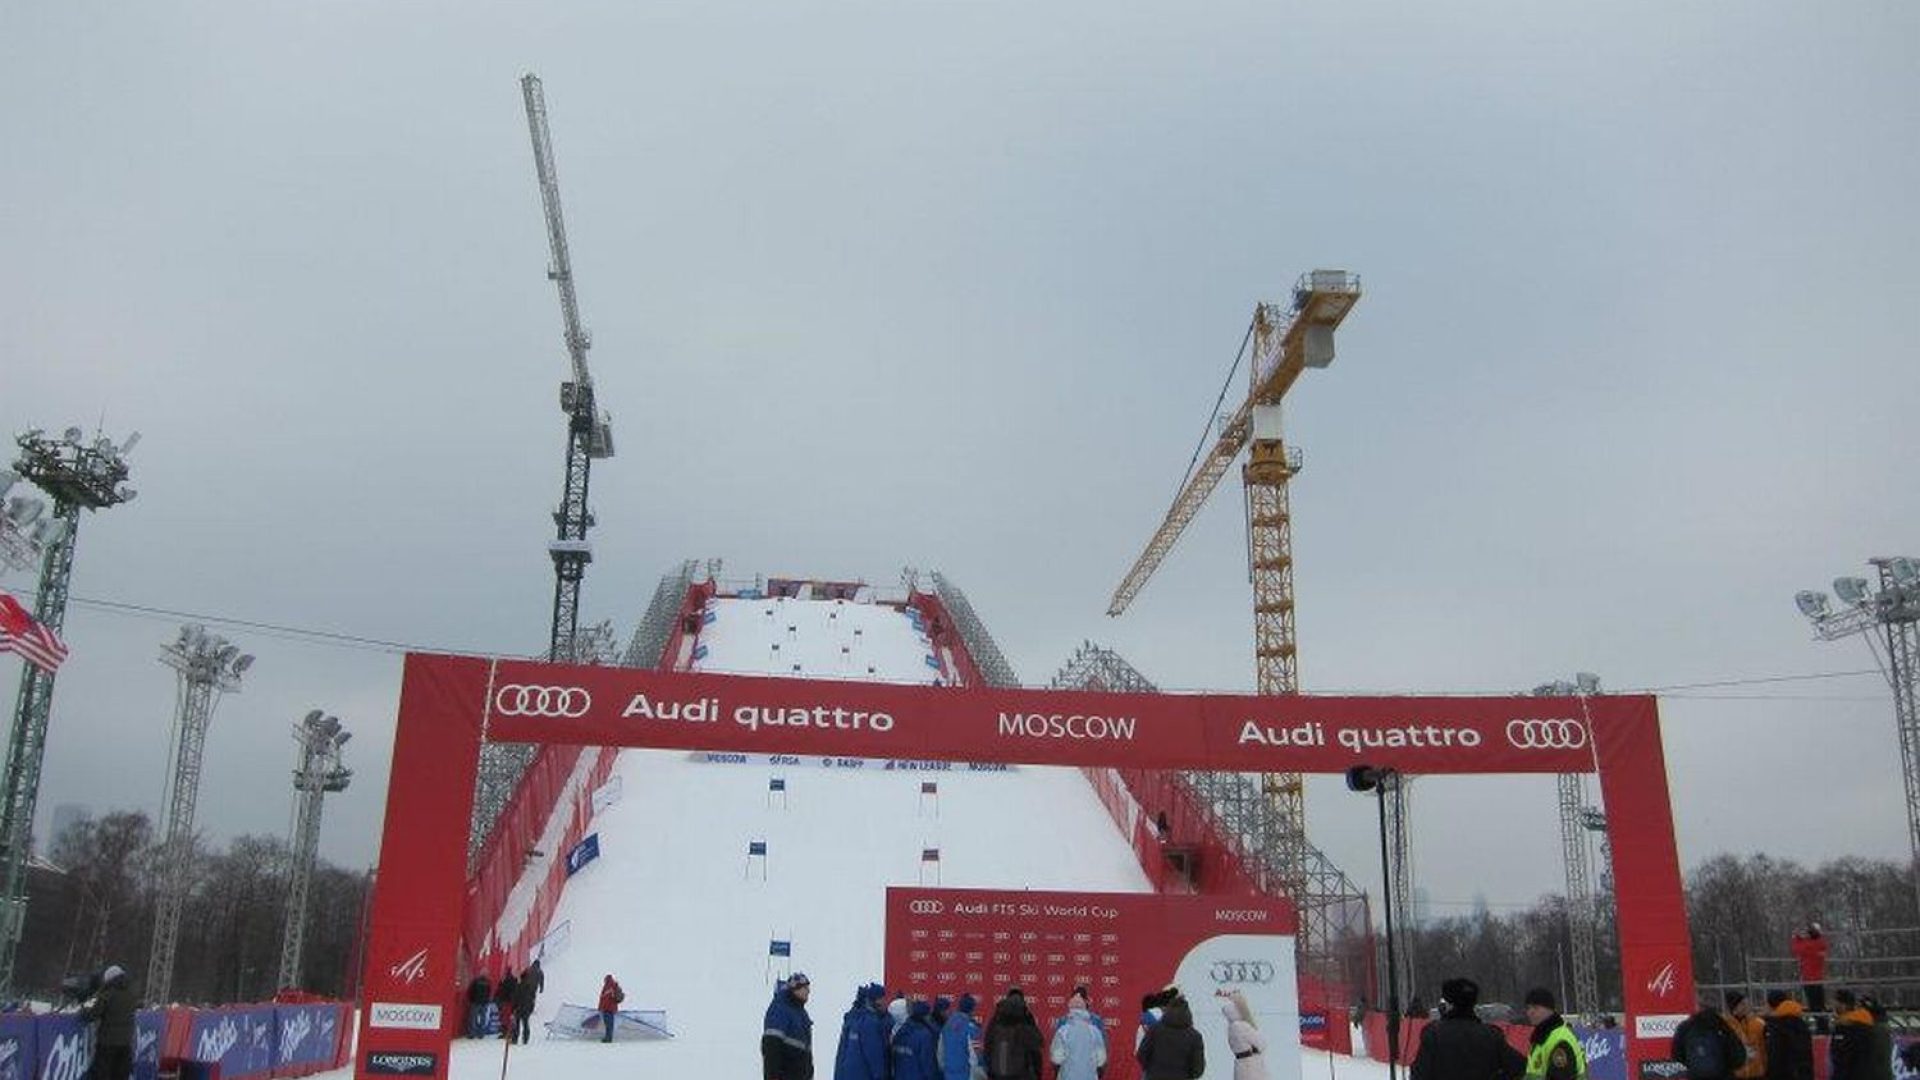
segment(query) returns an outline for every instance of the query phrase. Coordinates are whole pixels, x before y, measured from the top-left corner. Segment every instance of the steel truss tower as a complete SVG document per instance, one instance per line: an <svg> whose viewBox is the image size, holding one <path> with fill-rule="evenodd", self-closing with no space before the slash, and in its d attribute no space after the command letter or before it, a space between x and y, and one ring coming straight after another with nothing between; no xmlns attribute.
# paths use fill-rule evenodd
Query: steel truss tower
<svg viewBox="0 0 1920 1080"><path fill-rule="evenodd" d="M344 730L339 719L316 709L309 712L293 732L299 747L298 765L293 774L297 811L290 851L290 862L283 939L277 987L281 989L298 989L300 982L308 894L317 851L325 795L346 790L353 772L342 765L342 749L352 734Z"/></svg>
<svg viewBox="0 0 1920 1080"><path fill-rule="evenodd" d="M1915 878L1916 897L1920 900L1920 560L1908 557L1879 557L1868 560L1876 569L1877 585L1862 578L1842 577L1832 584L1845 609L1835 610L1824 593L1802 592L1795 597L1801 611L1813 621L1817 639L1832 641L1859 633L1873 652L1893 694L1910 840L1910 869Z"/></svg>
<svg viewBox="0 0 1920 1080"><path fill-rule="evenodd" d="M1348 957L1342 948L1365 931L1366 894L1310 842L1297 863L1283 864L1281 838L1295 831L1296 819L1286 820L1284 807L1264 797L1259 774L1185 771L1176 774L1179 783L1195 794L1197 802L1208 809L1220 834L1234 844L1247 872L1267 895L1284 895L1295 904L1300 919L1301 970L1323 980L1353 985L1353 974L1343 967ZM1115 651L1089 642L1079 648L1048 684L1054 689L1095 689L1134 693L1158 693L1156 686Z"/></svg>
<svg viewBox="0 0 1920 1080"><path fill-rule="evenodd" d="M1556 776L1557 806L1562 844L1566 910L1571 951L1572 978L1570 1000L1561 1004L1569 1015L1592 1013L1601 1007L1598 988L1597 941L1598 902L1594 888L1588 835L1598 811L1590 806L1585 775L1575 773ZM1591 673L1579 673L1573 681L1560 680L1533 688L1536 695L1584 698L1600 691L1600 679Z"/></svg>
<svg viewBox="0 0 1920 1080"><path fill-rule="evenodd" d="M196 625L183 627L174 643L162 648L160 660L177 673L177 707L163 822L161 874L156 901L154 931L145 994L149 1003L169 1003L180 919L194 875L194 825L205 738L212 714L223 694L239 690L241 676L252 664L253 656L240 653L236 646Z"/></svg>
<svg viewBox="0 0 1920 1080"><path fill-rule="evenodd" d="M34 618L57 633L63 630L81 510L98 511L133 499L136 493L125 485L129 472L124 456L137 440L137 434L118 447L102 437L83 444L81 430L70 427L58 441L35 429L19 436L18 473L53 497L56 527L45 533ZM23 930L27 900L27 868L55 680L54 675L28 663L20 680L0 791L0 859L4 859L4 883L0 883L0 995L12 995L16 953Z"/></svg>
<svg viewBox="0 0 1920 1080"><path fill-rule="evenodd" d="M1388 835L1391 849L1390 880L1385 886L1391 894L1392 907L1398 914L1394 931L1398 973L1400 977L1399 998L1402 1002L1411 1000L1418 984L1414 943L1417 928L1413 902L1413 850L1411 840L1411 790L1415 777L1396 773L1394 781L1384 794Z"/></svg>

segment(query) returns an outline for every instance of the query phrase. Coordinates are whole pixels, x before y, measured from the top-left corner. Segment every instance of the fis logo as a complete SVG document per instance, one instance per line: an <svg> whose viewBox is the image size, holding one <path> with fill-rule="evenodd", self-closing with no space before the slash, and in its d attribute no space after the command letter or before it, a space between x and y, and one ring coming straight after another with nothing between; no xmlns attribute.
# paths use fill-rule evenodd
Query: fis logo
<svg viewBox="0 0 1920 1080"><path fill-rule="evenodd" d="M427 958L428 949L423 948L390 968L390 976L410 986L426 976Z"/></svg>
<svg viewBox="0 0 1920 1080"><path fill-rule="evenodd" d="M1647 983L1647 991L1659 998L1665 998L1673 995L1677 987L1677 975L1674 962L1668 962L1657 971Z"/></svg>

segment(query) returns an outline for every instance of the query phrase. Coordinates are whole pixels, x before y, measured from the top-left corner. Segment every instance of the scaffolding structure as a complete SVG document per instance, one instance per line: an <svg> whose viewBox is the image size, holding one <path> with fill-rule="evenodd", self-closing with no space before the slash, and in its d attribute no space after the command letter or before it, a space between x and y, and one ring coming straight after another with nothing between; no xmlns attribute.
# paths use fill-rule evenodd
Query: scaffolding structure
<svg viewBox="0 0 1920 1080"><path fill-rule="evenodd" d="M688 591L700 571L700 559L687 559L674 571L662 576L646 609L619 661L619 666L631 668L653 668L658 664Z"/></svg>
<svg viewBox="0 0 1920 1080"><path fill-rule="evenodd" d="M1189 790L1210 815L1213 828L1232 846L1244 869L1264 894L1288 897L1299 915L1301 971L1324 981L1351 987L1366 986L1369 958L1363 944L1369 933L1365 893L1317 847L1307 842L1304 853L1287 852L1281 840L1296 831L1295 822L1284 819L1284 808L1266 797L1262 775L1226 772L1182 771L1175 774L1178 783ZM1048 684L1051 689L1093 689L1132 693L1159 693L1158 687L1113 650L1085 641ZM1296 892L1288 887L1296 869L1304 885ZM1297 864L1285 862L1293 854L1300 855Z"/></svg>
<svg viewBox="0 0 1920 1080"><path fill-rule="evenodd" d="M1020 685L1018 677L993 638L975 612L965 593L937 570L930 574L935 594L954 621L956 628L987 685L1011 687Z"/></svg>

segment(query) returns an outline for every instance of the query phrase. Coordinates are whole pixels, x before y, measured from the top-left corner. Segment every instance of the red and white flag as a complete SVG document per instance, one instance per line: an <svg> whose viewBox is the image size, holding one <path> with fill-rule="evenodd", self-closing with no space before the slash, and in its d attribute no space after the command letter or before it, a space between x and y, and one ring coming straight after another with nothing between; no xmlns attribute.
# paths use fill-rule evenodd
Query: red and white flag
<svg viewBox="0 0 1920 1080"><path fill-rule="evenodd" d="M48 674L53 674L68 655L68 647L53 630L37 621L12 595L0 592L0 652L13 652Z"/></svg>

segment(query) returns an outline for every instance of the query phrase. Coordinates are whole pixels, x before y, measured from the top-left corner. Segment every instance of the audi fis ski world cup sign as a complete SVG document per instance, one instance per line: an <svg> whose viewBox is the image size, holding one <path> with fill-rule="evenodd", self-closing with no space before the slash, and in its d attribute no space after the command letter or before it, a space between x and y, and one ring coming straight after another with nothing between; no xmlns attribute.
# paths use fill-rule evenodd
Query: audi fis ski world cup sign
<svg viewBox="0 0 1920 1080"><path fill-rule="evenodd" d="M922 688L893 685L595 667L558 667L518 661L496 661L483 709L490 739L694 749L718 753L987 761L1044 764L1131 764L1149 758L1169 766L1259 771L1340 771L1359 762L1420 773L1552 773L1593 771L1593 727L1617 713L1650 711L1651 698L1425 697L1370 699L1236 695L1144 695L989 688Z"/></svg>

